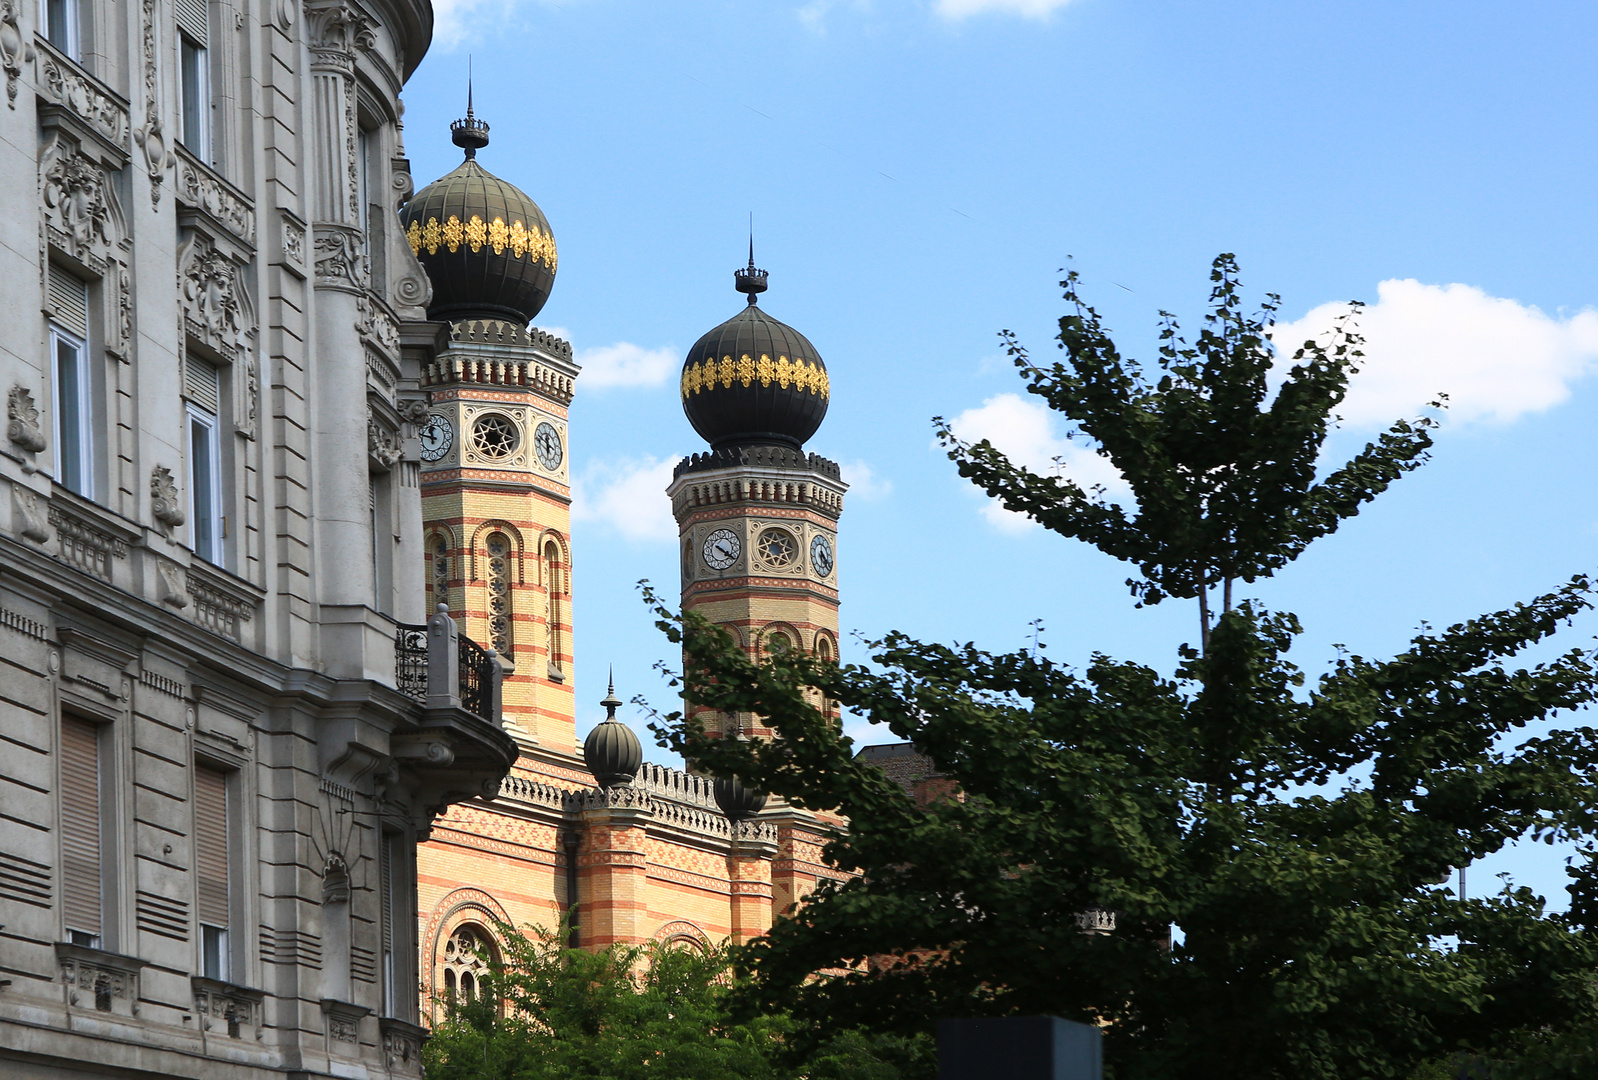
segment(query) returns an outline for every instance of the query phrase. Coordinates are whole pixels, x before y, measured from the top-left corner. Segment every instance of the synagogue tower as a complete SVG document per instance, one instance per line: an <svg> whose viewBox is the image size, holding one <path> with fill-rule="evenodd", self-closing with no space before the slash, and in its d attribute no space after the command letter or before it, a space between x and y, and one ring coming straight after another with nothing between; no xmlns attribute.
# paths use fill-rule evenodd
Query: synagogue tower
<svg viewBox="0 0 1598 1080"><path fill-rule="evenodd" d="M751 243L749 264L735 273L735 288L748 298L744 310L702 336L686 355L680 380L684 414L711 448L681 460L668 491L679 528L683 610L697 612L731 632L753 655L799 647L826 661L838 657L837 529L845 490L837 464L802 448L824 419L830 396L829 372L815 348L802 334L767 314L757 303L768 284L768 272L755 267ZM707 729L725 735L770 736L757 717L719 716L698 710Z"/></svg>
<svg viewBox="0 0 1598 1080"><path fill-rule="evenodd" d="M549 298L557 268L556 246L545 214L521 190L483 169L475 154L489 143L489 125L475 116L469 99L466 118L452 124L452 139L466 154L457 169L419 191L401 212L407 240L434 285L428 318L449 325L449 345L422 372L432 407L420 432L421 484L430 611L444 604L469 635L492 646L505 668L503 688L507 729L526 748L542 745L570 754L575 743L570 610L570 484L566 424L577 373L569 343L528 325Z"/></svg>

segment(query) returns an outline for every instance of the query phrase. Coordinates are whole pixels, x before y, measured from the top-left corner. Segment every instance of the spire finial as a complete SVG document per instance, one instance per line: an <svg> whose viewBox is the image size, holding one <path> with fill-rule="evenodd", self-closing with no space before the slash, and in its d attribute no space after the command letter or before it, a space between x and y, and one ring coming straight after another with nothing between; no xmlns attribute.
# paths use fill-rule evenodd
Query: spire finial
<svg viewBox="0 0 1598 1080"><path fill-rule="evenodd" d="M749 260L746 268L735 271L735 287L738 291L747 295L749 305L754 306L757 302L757 295L767 289L768 272L764 270L756 268L753 253L752 212L750 218L749 245Z"/></svg>
<svg viewBox="0 0 1598 1080"><path fill-rule="evenodd" d="M613 664L610 669L608 689L606 698L599 703L607 709L607 722L616 720L616 711L623 703L615 697Z"/></svg>
<svg viewBox="0 0 1598 1080"><path fill-rule="evenodd" d="M476 151L489 144L489 124L475 118L473 106L473 84L470 54L468 60L468 104L465 118L451 123L452 141L464 150L466 159L474 159Z"/></svg>

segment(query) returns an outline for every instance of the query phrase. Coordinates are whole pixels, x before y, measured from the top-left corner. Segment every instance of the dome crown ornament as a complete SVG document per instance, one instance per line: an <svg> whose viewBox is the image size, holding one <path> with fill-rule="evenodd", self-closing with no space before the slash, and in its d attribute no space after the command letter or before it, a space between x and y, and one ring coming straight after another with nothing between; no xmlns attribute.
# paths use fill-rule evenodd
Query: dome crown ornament
<svg viewBox="0 0 1598 1080"><path fill-rule="evenodd" d="M593 728L584 741L583 752L585 763L601 788L632 785L642 762L641 743L632 730L616 718L616 709L623 703L615 697L612 671L606 698L599 703L607 709L607 717Z"/></svg>
<svg viewBox="0 0 1598 1080"><path fill-rule="evenodd" d="M468 103L465 117L450 123L452 142L463 149L467 160L474 159L477 150L486 147L489 142L489 126L486 122L475 117L473 107L471 79L469 75L468 90Z"/></svg>
<svg viewBox="0 0 1598 1080"><path fill-rule="evenodd" d="M476 161L476 152L489 144L489 125L475 115L469 87L467 116L451 124L451 140L464 151L465 159L455 170L421 189L405 205L400 215L405 237L434 287L428 310L430 319L453 323L476 320L509 323L524 329L546 304L559 266L556 246L548 220L536 203L517 187L491 173Z"/></svg>
<svg viewBox="0 0 1598 1080"><path fill-rule="evenodd" d="M768 289L768 272L755 266L751 241L748 265L735 271L735 289L747 296L747 306L735 316L702 336L688 352L682 369L681 392L683 411L697 432L710 443L713 451L739 447L774 445L798 449L818 429L825 416L830 396L830 378L825 364L806 336L767 314L757 303L758 295Z"/></svg>

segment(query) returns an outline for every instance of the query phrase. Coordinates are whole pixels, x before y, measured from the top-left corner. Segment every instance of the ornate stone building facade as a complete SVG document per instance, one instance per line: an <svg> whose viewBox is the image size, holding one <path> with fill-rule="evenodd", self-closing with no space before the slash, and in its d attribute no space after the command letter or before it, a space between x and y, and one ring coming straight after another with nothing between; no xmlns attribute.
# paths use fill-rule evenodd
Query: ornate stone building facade
<svg viewBox="0 0 1598 1080"><path fill-rule="evenodd" d="M432 10L424 0L0 0L0 314L0 382L8 407L0 460L0 1022L0 1074L7 1076L419 1076L414 849L445 805L497 788L519 751L499 722L500 665L427 603L419 431L428 418L426 378L450 347L449 326L426 320L430 286L395 212L412 188L401 139L399 90L429 43Z"/></svg>
<svg viewBox="0 0 1598 1080"><path fill-rule="evenodd" d="M613 719L597 725L579 749L571 635L570 449L565 421L579 378L569 345L529 325L551 293L556 265L555 243L545 216L525 194L476 163L489 132L470 112L453 130L467 157L458 169L419 192L401 212L409 243L434 285L430 317L451 323L449 347L424 370L432 408L421 437L428 596L472 634L492 643L505 661L505 723L521 754L496 794L463 802L442 817L418 853L421 1008L434 1013L445 995L475 993L483 959L498 953L498 923L553 928L564 918L583 947L660 940L701 946L763 934L777 911L802 898L831 870L821 865L820 849L834 821L752 799L701 776L641 762L636 737ZM836 531L845 488L836 465L800 449L822 420L830 391L825 366L803 336L766 315L753 301L767 279L751 265L736 278L751 300L744 311L700 340L683 366L683 407L712 448L682 461L668 495L683 529L683 601L738 633L752 651L798 647L837 657ZM764 735L751 718L711 718L727 734Z"/></svg>

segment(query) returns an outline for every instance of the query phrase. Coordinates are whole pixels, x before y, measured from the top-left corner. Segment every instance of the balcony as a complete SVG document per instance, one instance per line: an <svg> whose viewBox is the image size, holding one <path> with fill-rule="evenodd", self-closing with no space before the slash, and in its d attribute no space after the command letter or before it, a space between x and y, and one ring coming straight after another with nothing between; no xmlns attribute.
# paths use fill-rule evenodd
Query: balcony
<svg viewBox="0 0 1598 1080"><path fill-rule="evenodd" d="M395 685L403 693L425 707L438 708L459 707L497 726L502 726L501 705L502 668L493 649L484 648L458 631L453 620L442 610L427 624L397 624L395 647Z"/></svg>
<svg viewBox="0 0 1598 1080"><path fill-rule="evenodd" d="M413 767L425 802L438 806L480 794L493 794L519 753L514 740L502 729L502 666L495 653L461 634L446 610L440 610L425 625L397 624L395 641L395 687L420 707L421 721L417 728L393 734L390 753L397 763Z"/></svg>

